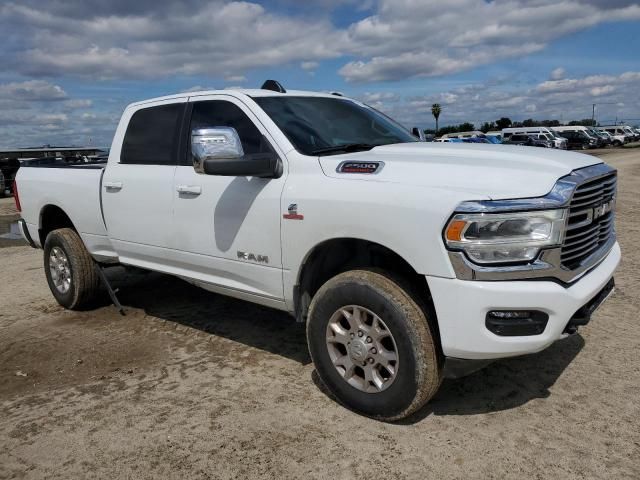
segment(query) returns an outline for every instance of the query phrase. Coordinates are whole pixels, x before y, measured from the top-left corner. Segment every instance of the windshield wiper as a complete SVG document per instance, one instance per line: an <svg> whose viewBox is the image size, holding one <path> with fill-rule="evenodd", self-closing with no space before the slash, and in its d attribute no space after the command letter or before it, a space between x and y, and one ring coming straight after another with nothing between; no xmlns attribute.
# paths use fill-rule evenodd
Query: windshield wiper
<svg viewBox="0 0 640 480"><path fill-rule="evenodd" d="M378 146L380 146L376 144L356 143L349 143L351 144L346 144L323 148L317 149L310 152L315 155L327 154L328 153L349 152L366 151Z"/></svg>

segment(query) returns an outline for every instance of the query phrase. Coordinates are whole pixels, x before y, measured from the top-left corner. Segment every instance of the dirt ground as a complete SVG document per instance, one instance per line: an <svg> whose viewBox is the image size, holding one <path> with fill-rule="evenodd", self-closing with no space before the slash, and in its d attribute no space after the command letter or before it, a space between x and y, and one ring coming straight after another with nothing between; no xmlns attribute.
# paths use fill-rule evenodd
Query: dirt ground
<svg viewBox="0 0 640 480"><path fill-rule="evenodd" d="M434 478L640 478L640 295L640 252L635 244L640 240L640 149L598 152L620 171L617 228L624 258L616 277L617 291L580 332L535 355L500 361L464 379L445 381L437 396L421 412L402 424L385 424L361 417L338 405L319 388L307 351L303 327L284 314L202 291L172 277L155 274L113 272L128 314L121 317L111 305L83 313L63 311L49 293L42 268L41 252L29 248L20 241L0 241L0 478L176 478L371 479ZM8 230L8 222L14 220L11 199L0 200L0 235Z"/></svg>

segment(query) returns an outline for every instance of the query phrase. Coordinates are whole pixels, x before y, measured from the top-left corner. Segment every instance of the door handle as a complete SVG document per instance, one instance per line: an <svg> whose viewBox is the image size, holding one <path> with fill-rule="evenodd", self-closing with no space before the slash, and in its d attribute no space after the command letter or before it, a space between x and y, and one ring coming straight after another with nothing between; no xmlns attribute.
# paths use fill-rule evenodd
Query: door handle
<svg viewBox="0 0 640 480"><path fill-rule="evenodd" d="M201 186L187 185L178 185L176 188L177 192L182 194L199 195L201 194L202 190Z"/></svg>
<svg viewBox="0 0 640 480"><path fill-rule="evenodd" d="M121 190L123 187L123 183L121 182L104 182L103 184L105 188L105 189L114 190Z"/></svg>

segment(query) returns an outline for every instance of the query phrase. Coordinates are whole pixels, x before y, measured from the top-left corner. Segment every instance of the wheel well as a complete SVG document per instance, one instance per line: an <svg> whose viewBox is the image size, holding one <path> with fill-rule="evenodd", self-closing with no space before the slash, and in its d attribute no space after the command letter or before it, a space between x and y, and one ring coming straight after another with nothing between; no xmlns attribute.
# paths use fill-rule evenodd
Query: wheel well
<svg viewBox="0 0 640 480"><path fill-rule="evenodd" d="M373 268L385 271L401 284L416 300L425 311L432 324L433 329L439 344L439 334L435 311L426 279L423 275L418 274L408 262L395 252L379 244L365 240L349 238L328 240L316 246L308 256L302 267L294 296L296 320L306 322L310 303L313 297L323 284L331 278L343 272L359 268Z"/></svg>
<svg viewBox="0 0 640 480"><path fill-rule="evenodd" d="M70 228L74 230L76 229L70 219L67 215L61 208L54 205L46 205L42 210L40 216L40 221L39 236L42 248L44 246L47 236L51 231L62 228Z"/></svg>

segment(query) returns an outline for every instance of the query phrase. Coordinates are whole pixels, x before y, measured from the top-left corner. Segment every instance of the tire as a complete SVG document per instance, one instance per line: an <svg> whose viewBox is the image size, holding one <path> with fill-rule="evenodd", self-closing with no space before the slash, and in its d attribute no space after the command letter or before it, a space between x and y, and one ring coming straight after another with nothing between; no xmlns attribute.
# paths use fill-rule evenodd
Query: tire
<svg viewBox="0 0 640 480"><path fill-rule="evenodd" d="M100 292L100 278L94 261L85 247L78 234L70 228L65 228L51 231L46 238L44 249L44 264L47 281L52 294L60 305L71 310L82 310L92 306Z"/></svg>
<svg viewBox="0 0 640 480"><path fill-rule="evenodd" d="M406 290L385 274L364 270L353 270L338 275L324 284L315 295L310 306L307 328L307 338L311 357L321 380L334 396L347 407L364 415L385 421L396 421L411 415L429 401L439 388L442 378L439 350L425 312ZM356 332L361 328L352 328L357 308L361 309L359 316L373 323L381 319L383 328L372 330L370 325L363 325L364 335L360 338ZM389 358L391 350L395 350L396 363L388 362L392 369L388 370L379 362L379 358ZM372 373L377 382L367 381L365 369ZM370 334L375 337L375 332L381 333L384 338L371 341ZM347 381L347 363L352 374ZM362 351L363 343L367 358L363 358ZM374 360L372 352L380 354ZM344 311L351 315L349 319L345 316ZM369 346L378 346L379 351ZM334 361L342 365L335 367ZM350 344L345 346L344 339Z"/></svg>

